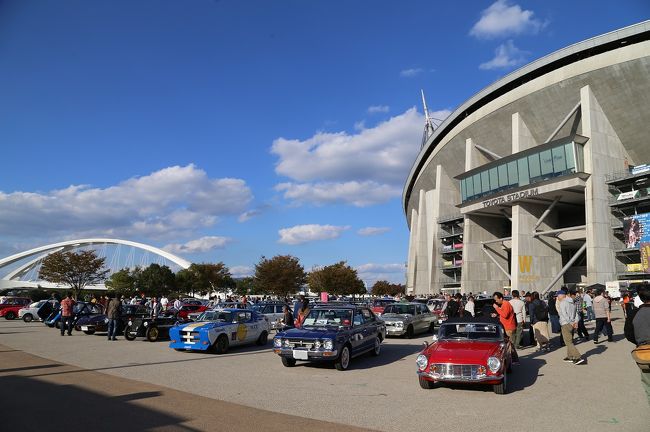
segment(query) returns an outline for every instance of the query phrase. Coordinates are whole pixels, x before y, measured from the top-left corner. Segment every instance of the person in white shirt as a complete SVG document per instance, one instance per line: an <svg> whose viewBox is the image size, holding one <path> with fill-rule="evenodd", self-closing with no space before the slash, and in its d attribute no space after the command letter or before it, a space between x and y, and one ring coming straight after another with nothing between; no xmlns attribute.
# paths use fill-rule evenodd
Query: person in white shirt
<svg viewBox="0 0 650 432"><path fill-rule="evenodd" d="M470 295L467 302L465 306L465 311L467 311L473 318L475 315L475 308L474 297Z"/></svg>
<svg viewBox="0 0 650 432"><path fill-rule="evenodd" d="M177 310L181 309L182 303L180 299L176 299L174 302L173 307Z"/></svg>
<svg viewBox="0 0 650 432"><path fill-rule="evenodd" d="M517 325L514 336L514 340L513 342L516 348L517 349L521 349L521 342L523 330L524 323L526 322L526 306L525 302L520 299L520 294L518 290L512 290L512 296L513 298L509 301L512 307L516 317Z"/></svg>
<svg viewBox="0 0 650 432"><path fill-rule="evenodd" d="M165 296L164 296L160 299L160 303L163 311L167 310L168 303L169 301L167 297Z"/></svg>

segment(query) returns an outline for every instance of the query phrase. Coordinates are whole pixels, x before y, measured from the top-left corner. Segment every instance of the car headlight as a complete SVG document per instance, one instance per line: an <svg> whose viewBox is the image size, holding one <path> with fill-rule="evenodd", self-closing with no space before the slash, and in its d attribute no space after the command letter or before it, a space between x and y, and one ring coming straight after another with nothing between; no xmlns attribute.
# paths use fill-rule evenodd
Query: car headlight
<svg viewBox="0 0 650 432"><path fill-rule="evenodd" d="M334 347L333 340L329 339L325 339L323 342L323 347L324 349L329 351L333 350Z"/></svg>
<svg viewBox="0 0 650 432"><path fill-rule="evenodd" d="M275 348L280 348L282 345L282 340L279 338L274 338L273 340L273 344Z"/></svg>
<svg viewBox="0 0 650 432"><path fill-rule="evenodd" d="M426 356L421 354L417 357L416 363L420 371L424 371L426 368L428 364L428 360Z"/></svg>
<svg viewBox="0 0 650 432"><path fill-rule="evenodd" d="M487 362L487 365L489 369L492 373L495 373L499 370L501 366L501 362L498 358L494 357L490 357Z"/></svg>
<svg viewBox="0 0 650 432"><path fill-rule="evenodd" d="M318 350L319 348L320 350L321 345L322 345L320 340L319 342L318 340L314 342L314 349Z"/></svg>
<svg viewBox="0 0 650 432"><path fill-rule="evenodd" d="M285 347L290 347L290 344L288 339L283 339L282 341L282 345Z"/></svg>
<svg viewBox="0 0 650 432"><path fill-rule="evenodd" d="M395 325L397 327L403 327L404 325L404 323L402 322L396 322Z"/></svg>
<svg viewBox="0 0 650 432"><path fill-rule="evenodd" d="M148 326L148 322L145 321L143 324L145 327Z"/></svg>

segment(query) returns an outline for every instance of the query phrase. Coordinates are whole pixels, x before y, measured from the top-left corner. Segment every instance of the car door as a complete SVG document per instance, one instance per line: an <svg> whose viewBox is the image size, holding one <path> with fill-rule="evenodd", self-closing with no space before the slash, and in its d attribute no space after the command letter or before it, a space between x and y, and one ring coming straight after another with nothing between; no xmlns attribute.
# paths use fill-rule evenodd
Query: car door
<svg viewBox="0 0 650 432"><path fill-rule="evenodd" d="M363 316L359 309L354 311L353 310L352 333L350 342L352 347L352 354L356 355L365 350L368 340L369 333Z"/></svg>
<svg viewBox="0 0 650 432"><path fill-rule="evenodd" d="M372 349L374 345L375 338L379 335L379 324L374 314L367 308L362 308L361 313L364 318L364 324L365 328L364 333L364 338L365 342L364 349Z"/></svg>
<svg viewBox="0 0 650 432"><path fill-rule="evenodd" d="M422 330L424 331L428 331L433 320L433 315L430 311L426 305L421 305L421 310Z"/></svg>

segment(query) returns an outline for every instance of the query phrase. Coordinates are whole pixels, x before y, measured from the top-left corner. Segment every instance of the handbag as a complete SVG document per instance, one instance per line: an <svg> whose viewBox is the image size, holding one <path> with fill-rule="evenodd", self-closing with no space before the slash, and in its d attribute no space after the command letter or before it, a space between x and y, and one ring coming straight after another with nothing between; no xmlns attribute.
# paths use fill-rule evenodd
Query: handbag
<svg viewBox="0 0 650 432"><path fill-rule="evenodd" d="M646 345L641 345L634 349L631 353L632 357L637 364L640 369L644 372L650 372L650 344L644 344Z"/></svg>

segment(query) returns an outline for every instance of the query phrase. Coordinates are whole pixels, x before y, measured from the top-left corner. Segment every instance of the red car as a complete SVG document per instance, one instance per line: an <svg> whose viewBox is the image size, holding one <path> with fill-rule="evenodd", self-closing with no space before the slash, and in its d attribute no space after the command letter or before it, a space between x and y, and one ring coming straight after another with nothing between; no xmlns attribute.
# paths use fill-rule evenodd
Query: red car
<svg viewBox="0 0 650 432"><path fill-rule="evenodd" d="M14 320L18 315L18 311L22 308L27 306L32 303L31 299L27 298L17 297L8 297L3 299L0 303L0 317L4 317L8 320Z"/></svg>
<svg viewBox="0 0 650 432"><path fill-rule="evenodd" d="M390 304L395 303L396 301L392 299L377 299L373 301L371 305L371 309L375 315L379 316L383 313L386 306Z"/></svg>
<svg viewBox="0 0 650 432"><path fill-rule="evenodd" d="M208 307L204 305L200 304L183 304L179 310L178 309L177 318L188 319L188 315L191 313L199 313L204 311L208 309Z"/></svg>
<svg viewBox="0 0 650 432"><path fill-rule="evenodd" d="M511 371L512 362L511 351L511 343L499 321L491 318L470 318L450 318L442 324L432 344L425 347L416 360L418 377L420 386L425 389L433 389L437 383L458 383L488 385L492 385L495 393L504 395L507 391L507 373Z"/></svg>

